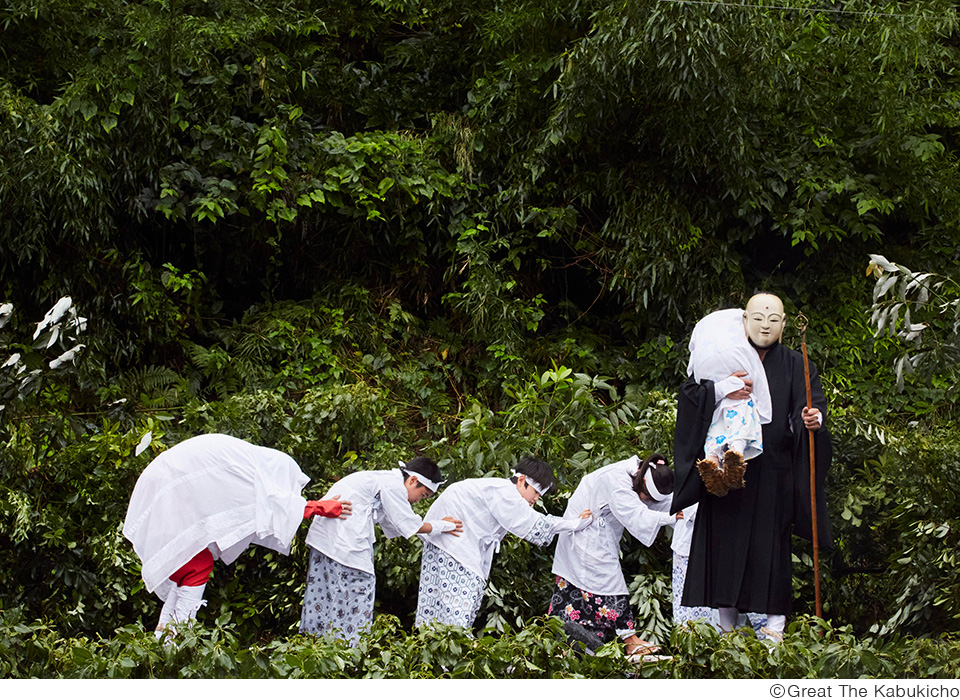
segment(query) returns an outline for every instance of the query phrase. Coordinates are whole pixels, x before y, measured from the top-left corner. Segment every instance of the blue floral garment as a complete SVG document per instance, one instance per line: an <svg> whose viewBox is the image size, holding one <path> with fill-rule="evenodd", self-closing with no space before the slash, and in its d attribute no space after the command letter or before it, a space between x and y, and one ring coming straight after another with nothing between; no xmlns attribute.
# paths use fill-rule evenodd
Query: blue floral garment
<svg viewBox="0 0 960 700"><path fill-rule="evenodd" d="M300 634L323 635L330 632L356 646L361 632L372 623L374 609L375 575L342 565L329 557L311 548L306 589L301 617Z"/></svg>
<svg viewBox="0 0 960 700"><path fill-rule="evenodd" d="M468 629L472 628L481 604L485 585L484 579L467 569L448 553L428 542L424 542L416 619L416 625L420 626L434 621L445 624L460 626Z"/></svg>
<svg viewBox="0 0 960 700"><path fill-rule="evenodd" d="M698 621L709 622L717 627L719 623L717 610L707 607L691 607L683 606L681 602L689 557L674 552L673 557L672 583L673 603L673 614L674 624L683 624L689 621Z"/></svg>
<svg viewBox="0 0 960 700"><path fill-rule="evenodd" d="M704 449L705 455L716 454L722 459L724 452L728 449L734 449L742 453L747 461L762 453L763 446L761 425L758 412L752 398L726 407L716 413L707 433Z"/></svg>

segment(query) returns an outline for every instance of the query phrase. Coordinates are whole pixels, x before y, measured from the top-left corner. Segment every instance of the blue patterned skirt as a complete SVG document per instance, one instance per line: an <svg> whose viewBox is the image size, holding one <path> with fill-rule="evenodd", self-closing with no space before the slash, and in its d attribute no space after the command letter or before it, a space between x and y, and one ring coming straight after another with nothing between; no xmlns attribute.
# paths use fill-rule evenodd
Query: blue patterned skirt
<svg viewBox="0 0 960 700"><path fill-rule="evenodd" d="M374 609L375 575L340 564L329 557L311 548L306 589L301 617L300 634L323 635L330 632L356 646L361 632L372 623Z"/></svg>
<svg viewBox="0 0 960 700"><path fill-rule="evenodd" d="M459 626L471 629L478 613L482 600L486 580L466 568L450 555L431 543L424 543L422 559L417 611L415 624L419 626L435 621L440 623Z"/></svg>

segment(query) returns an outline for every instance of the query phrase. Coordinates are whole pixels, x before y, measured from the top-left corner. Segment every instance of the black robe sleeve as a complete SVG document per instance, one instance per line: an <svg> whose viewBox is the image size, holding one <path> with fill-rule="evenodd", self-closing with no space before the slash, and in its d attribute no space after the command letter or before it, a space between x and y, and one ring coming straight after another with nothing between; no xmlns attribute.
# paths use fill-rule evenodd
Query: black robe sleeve
<svg viewBox="0 0 960 700"><path fill-rule="evenodd" d="M674 458L675 480L671 514L675 513L700 501L702 480L696 466L697 461L704 456L703 447L715 407L715 397L714 382L707 380L698 383L693 377L689 377L679 388L676 421L674 436Z"/></svg>
<svg viewBox="0 0 960 700"><path fill-rule="evenodd" d="M798 352L792 374L794 403L790 417L793 433L796 459L794 465L794 533L812 542L812 514L810 492L810 443L809 432L802 422L802 410L806 405L806 390L802 356ZM828 550L833 548L832 530L826 504L826 477L832 458L832 447L827 423L827 404L816 369L811 363L810 368L812 405L820 410L824 423L814 434L815 478L817 524L819 547Z"/></svg>

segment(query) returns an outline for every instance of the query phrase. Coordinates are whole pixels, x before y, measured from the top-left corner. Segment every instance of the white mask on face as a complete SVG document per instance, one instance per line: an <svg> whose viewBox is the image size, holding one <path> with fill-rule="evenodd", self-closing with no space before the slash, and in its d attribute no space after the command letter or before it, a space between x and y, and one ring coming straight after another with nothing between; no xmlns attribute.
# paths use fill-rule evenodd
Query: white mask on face
<svg viewBox="0 0 960 700"><path fill-rule="evenodd" d="M744 325L747 336L756 347L767 348L780 341L786 320L782 301L776 296L769 294L759 294L754 296L748 301L744 315Z"/></svg>

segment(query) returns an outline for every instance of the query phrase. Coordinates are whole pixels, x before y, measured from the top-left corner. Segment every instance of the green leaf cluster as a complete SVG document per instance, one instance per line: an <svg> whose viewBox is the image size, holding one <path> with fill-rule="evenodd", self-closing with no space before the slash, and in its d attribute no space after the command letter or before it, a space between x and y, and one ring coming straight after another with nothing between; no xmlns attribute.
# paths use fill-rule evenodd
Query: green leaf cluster
<svg viewBox="0 0 960 700"><path fill-rule="evenodd" d="M255 550L214 574L202 631L186 632L181 648L161 648L149 637L158 604L139 585L138 562L119 530L136 476L159 451L197 433L219 431L289 452L312 479L306 493L316 497L350 470L390 467L416 453L434 456L450 479L502 475L523 454L537 454L555 466L560 487L539 506L555 515L585 472L633 453L671 452L676 387L686 374L687 338L697 319L716 308L741 305L757 289L781 294L789 317L787 345L806 343L827 391L835 455L829 488L837 547L821 561L827 623L801 621L773 655L755 639L672 629L668 538L647 549L624 539L622 561L641 628L678 653L673 665L642 668L642 675L761 677L900 674L893 664L899 648L904 675L955 675L959 612L956 576L956 329L959 203L956 8L945 0L923 0L896 10L880 1L726 4L549 0L463 3L266 0L23 1L0 7L0 516L0 675L131 676L612 676L632 672L611 648L592 658L563 652L545 612L549 601L551 552L508 537L497 557L474 634L412 631L420 556L418 541L382 541L376 548L379 622L362 658L347 648L295 637L307 557L299 539L288 558ZM796 542L794 576L797 613L812 613L812 553ZM65 296L72 311L35 335L36 323ZM801 338L793 321L801 311L811 321Z"/></svg>

